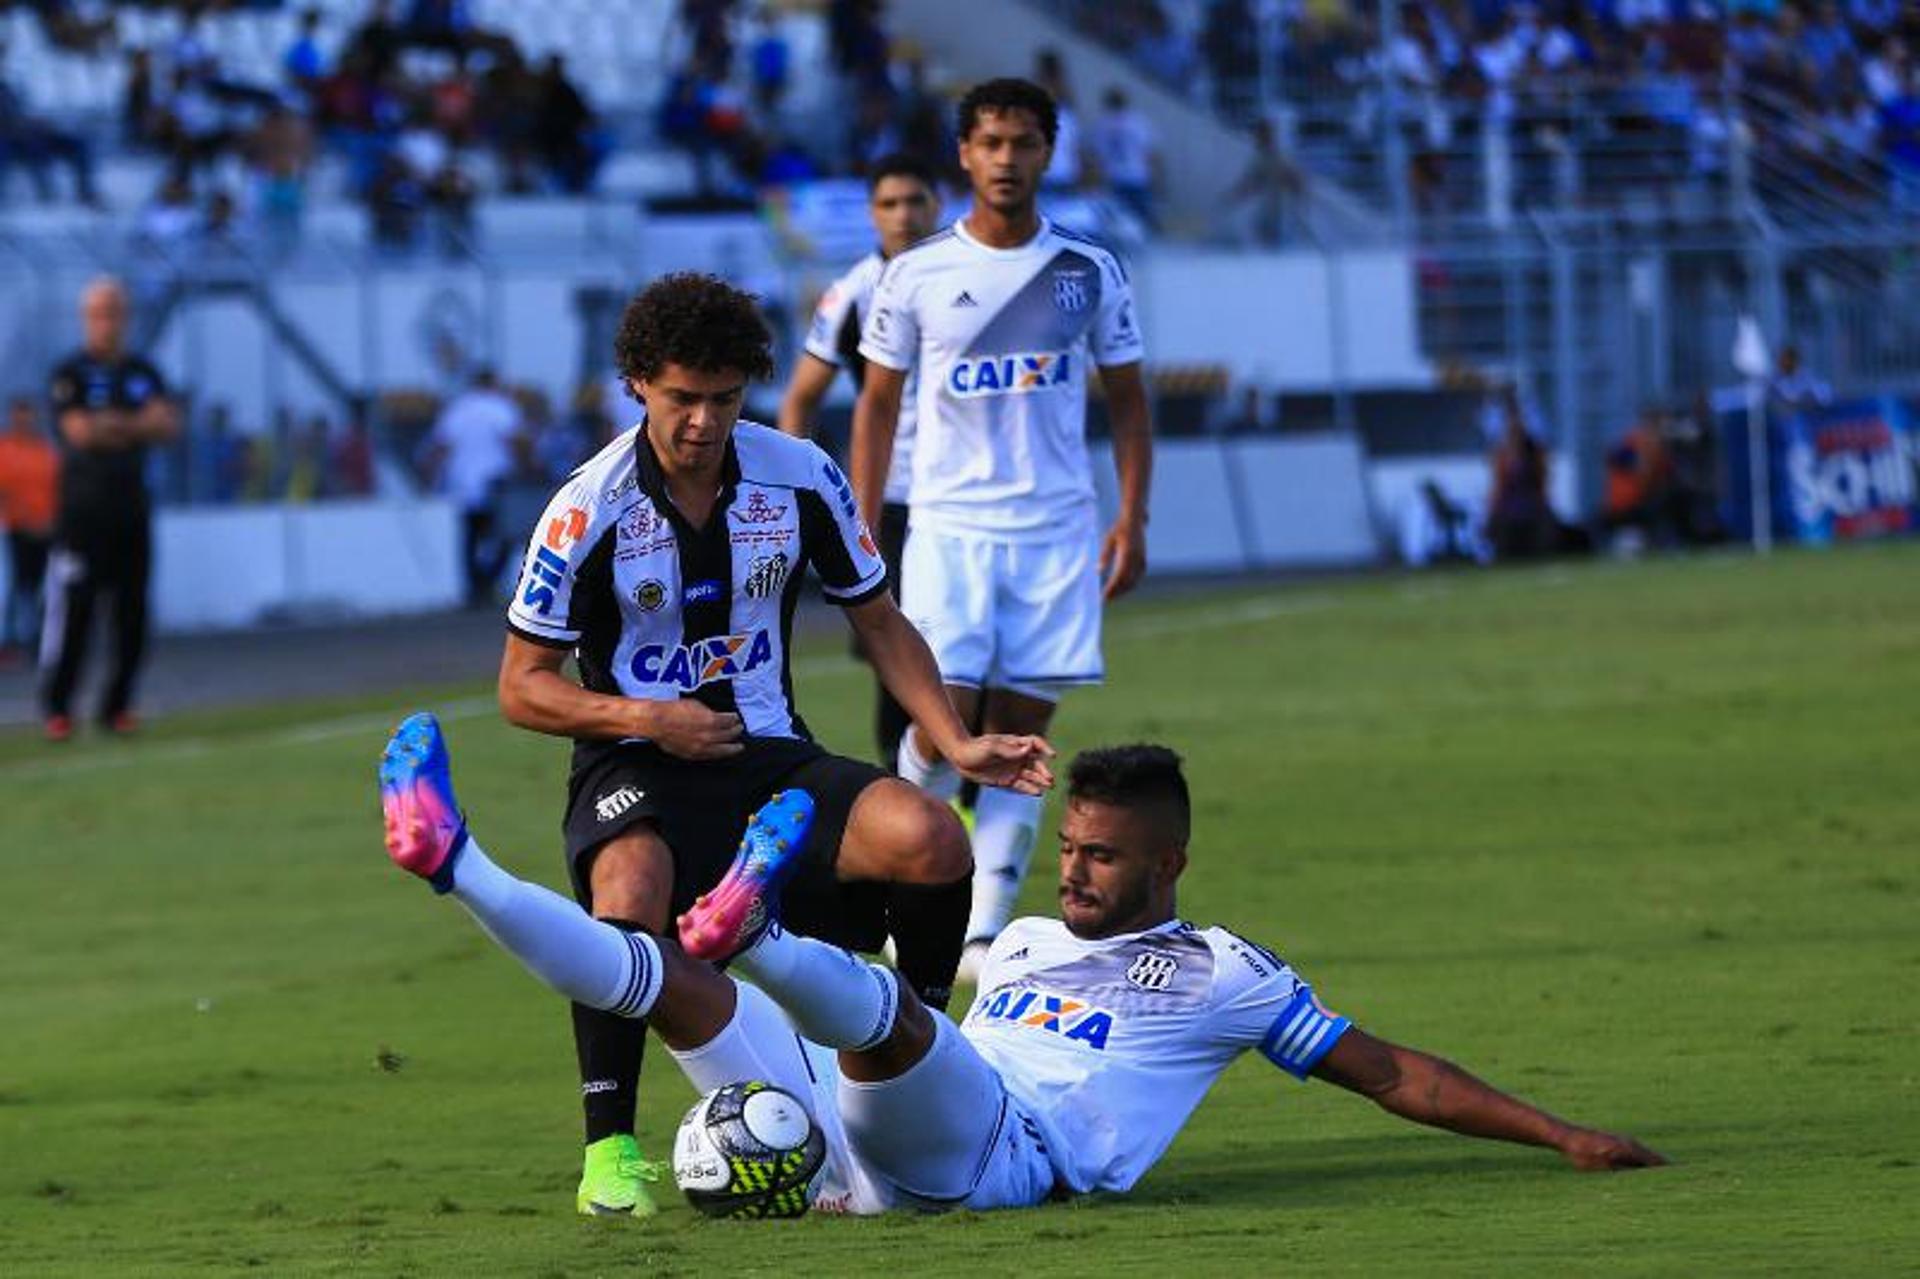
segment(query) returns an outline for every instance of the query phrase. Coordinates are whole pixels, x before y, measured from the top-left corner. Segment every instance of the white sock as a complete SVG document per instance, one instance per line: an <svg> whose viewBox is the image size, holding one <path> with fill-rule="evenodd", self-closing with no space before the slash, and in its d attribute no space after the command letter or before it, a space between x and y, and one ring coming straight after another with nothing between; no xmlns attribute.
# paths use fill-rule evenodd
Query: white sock
<svg viewBox="0 0 1920 1279"><path fill-rule="evenodd" d="M470 834L453 867L451 895L467 909L486 933L550 987L576 1002L632 1018L644 1017L660 995L664 974L658 947L650 936L628 932L592 918L574 903L538 885L519 880L491 861Z"/></svg>
<svg viewBox="0 0 1920 1279"><path fill-rule="evenodd" d="M922 755L915 744L915 733L911 728L902 735L897 762L897 773L904 780L926 792L942 803L951 802L959 793L961 778L952 764L943 759L932 763Z"/></svg>
<svg viewBox="0 0 1920 1279"><path fill-rule="evenodd" d="M968 940L993 938L1002 931L1010 919L1032 854L1044 808L1044 798L995 787L982 787L975 809L973 901L965 936Z"/></svg>
<svg viewBox="0 0 1920 1279"><path fill-rule="evenodd" d="M735 981L737 1000L734 1016L722 1030L706 1043L688 1050L669 1050L695 1089L703 1094L733 1082L763 1080L784 1088L813 1109L812 1082L802 1042L790 1022L767 994L752 986Z"/></svg>
<svg viewBox="0 0 1920 1279"><path fill-rule="evenodd" d="M783 1009L804 1037L833 1048L859 1051L880 1044L892 1030L898 1013L899 987L894 973L838 947L786 932L776 924L769 927L758 942L734 960L732 965L766 991Z"/></svg>

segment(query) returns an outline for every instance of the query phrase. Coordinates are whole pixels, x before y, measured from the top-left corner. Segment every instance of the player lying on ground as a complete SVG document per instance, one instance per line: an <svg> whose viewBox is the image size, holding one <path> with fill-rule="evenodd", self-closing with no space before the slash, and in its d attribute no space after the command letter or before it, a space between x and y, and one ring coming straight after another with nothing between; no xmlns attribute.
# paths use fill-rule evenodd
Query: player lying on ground
<svg viewBox="0 0 1920 1279"><path fill-rule="evenodd" d="M1175 884L1185 868L1190 806L1177 755L1159 746L1091 750L1075 760L1060 841L1061 920L1017 920L994 944L974 1003L960 1026L925 1008L889 969L778 927L778 885L801 851L813 805L803 792L788 792L760 811L725 879L680 920L681 945L599 923L548 890L517 880L490 861L467 832L452 792L444 743L431 716L413 716L389 743L380 772L392 860L458 899L492 937L556 990L580 1002L649 1020L698 1090L759 1078L810 1100L830 1148L815 1206L859 1213L904 1206L984 1209L1035 1205L1061 1192L1129 1189L1165 1150L1214 1080L1243 1051L1254 1049L1294 1077L1327 1079L1409 1119L1470 1135L1554 1148L1582 1170L1657 1166L1663 1158L1630 1138L1569 1124L1483 1083L1450 1062L1370 1036L1321 1004L1309 986L1271 952L1222 928L1197 929L1175 915ZM798 1036L839 1050L836 1072L813 1063ZM730 961L761 990L734 981L700 957Z"/></svg>

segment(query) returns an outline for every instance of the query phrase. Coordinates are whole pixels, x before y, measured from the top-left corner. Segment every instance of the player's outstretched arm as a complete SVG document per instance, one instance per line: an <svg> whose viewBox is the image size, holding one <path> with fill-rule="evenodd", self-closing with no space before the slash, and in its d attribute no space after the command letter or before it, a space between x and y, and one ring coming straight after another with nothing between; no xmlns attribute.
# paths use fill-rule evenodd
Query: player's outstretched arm
<svg viewBox="0 0 1920 1279"><path fill-rule="evenodd" d="M883 593L876 598L845 610L865 652L883 683L916 724L929 734L941 756L952 762L961 775L980 783L1038 795L1051 788L1054 780L1049 763L1054 751L1041 737L994 734L974 736L955 712L932 654L918 630L903 616L890 594Z"/></svg>
<svg viewBox="0 0 1920 1279"><path fill-rule="evenodd" d="M1353 1026L1312 1070L1313 1075L1367 1097L1387 1111L1412 1121L1468 1135L1556 1149L1578 1169L1595 1172L1664 1165L1666 1159L1634 1139L1573 1125L1494 1088L1447 1060L1370 1036Z"/></svg>
<svg viewBox="0 0 1920 1279"><path fill-rule="evenodd" d="M849 449L850 479L861 516L872 528L878 526L888 472L891 462L907 371L894 369L869 359L853 419Z"/></svg>
<svg viewBox="0 0 1920 1279"><path fill-rule="evenodd" d="M838 371L838 367L804 351L796 363L780 405L776 425L783 433L800 438L811 438L818 408Z"/></svg>

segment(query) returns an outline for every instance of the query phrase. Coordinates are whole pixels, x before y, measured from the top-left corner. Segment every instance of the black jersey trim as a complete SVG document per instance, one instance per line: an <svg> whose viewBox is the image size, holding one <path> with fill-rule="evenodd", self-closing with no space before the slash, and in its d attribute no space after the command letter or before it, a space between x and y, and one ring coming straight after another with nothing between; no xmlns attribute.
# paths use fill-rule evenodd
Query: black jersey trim
<svg viewBox="0 0 1920 1279"><path fill-rule="evenodd" d="M506 631L539 646L564 650L571 650L578 644L578 638L568 639L541 635L514 624L510 619L506 624Z"/></svg>
<svg viewBox="0 0 1920 1279"><path fill-rule="evenodd" d="M887 591L889 585L888 576L884 568L871 586L846 596L838 595L823 585L822 594L837 607L846 608L856 607L871 601Z"/></svg>

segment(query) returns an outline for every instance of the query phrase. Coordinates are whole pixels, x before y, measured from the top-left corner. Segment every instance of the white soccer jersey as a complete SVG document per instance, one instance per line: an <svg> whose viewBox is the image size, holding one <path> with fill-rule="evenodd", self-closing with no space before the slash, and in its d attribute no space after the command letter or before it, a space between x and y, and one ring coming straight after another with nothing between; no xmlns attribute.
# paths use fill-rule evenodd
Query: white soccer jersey
<svg viewBox="0 0 1920 1279"><path fill-rule="evenodd" d="M862 326L870 311L874 290L887 262L877 251L867 256L832 284L818 301L805 343L805 352L826 363L847 369L857 388L864 382L865 359L860 352ZM884 494L885 502L903 504L910 502L913 451L917 413L917 370L908 370Z"/></svg>
<svg viewBox="0 0 1920 1279"><path fill-rule="evenodd" d="M1026 917L1011 924L993 944L962 1031L1039 1128L1058 1176L1075 1192L1129 1189L1164 1152L1217 1077L1245 1050L1255 1050L1303 1080L1351 1024L1320 1005L1305 982L1271 952L1220 927L1203 929L1178 921L1141 933L1090 941L1075 937L1058 921Z"/></svg>
<svg viewBox="0 0 1920 1279"><path fill-rule="evenodd" d="M1118 259L1107 249L1043 220L1036 238L1015 249L994 249L972 239L960 222L898 254L888 265L877 286L859 350L864 357L890 369L919 371L918 418L912 478L913 519L917 525L1009 540L1051 540L1091 523L1097 508L1084 427L1088 361L1107 366L1137 363L1143 354L1128 278Z"/></svg>

